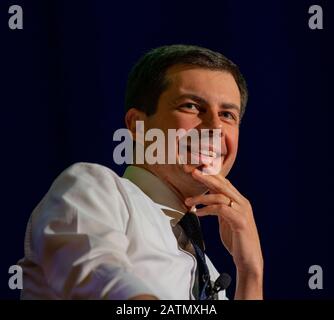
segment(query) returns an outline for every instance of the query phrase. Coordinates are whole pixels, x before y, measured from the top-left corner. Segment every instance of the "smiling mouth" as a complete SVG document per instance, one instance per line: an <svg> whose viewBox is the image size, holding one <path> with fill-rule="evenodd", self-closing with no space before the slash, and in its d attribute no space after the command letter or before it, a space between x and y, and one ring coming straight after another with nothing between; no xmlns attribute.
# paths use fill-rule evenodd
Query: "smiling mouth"
<svg viewBox="0 0 334 320"><path fill-rule="evenodd" d="M199 150L193 151L190 145L187 145L187 152L193 154L198 155L201 157L209 158L213 159L222 158L226 155L222 153L217 151L214 151L213 147L209 146L210 147Z"/></svg>

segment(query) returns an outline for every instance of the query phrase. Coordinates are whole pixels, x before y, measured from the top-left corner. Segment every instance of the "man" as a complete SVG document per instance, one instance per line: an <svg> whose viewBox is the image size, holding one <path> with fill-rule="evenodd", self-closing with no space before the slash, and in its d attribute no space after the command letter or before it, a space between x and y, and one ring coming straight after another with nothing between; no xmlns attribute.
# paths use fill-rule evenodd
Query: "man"
<svg viewBox="0 0 334 320"><path fill-rule="evenodd" d="M126 95L126 124L135 141L139 143L136 130L137 121L144 121L145 131L160 128L168 137L168 130L173 129L218 132L220 137L219 154L210 143L210 152L198 151L196 165L187 158L185 162L150 164L146 161L128 167L122 179L108 168L95 164L81 163L71 166L58 177L49 191L34 211L28 225L25 243L25 258L21 261L24 271L24 287L21 298L74 299L207 299L219 274L201 247L201 243L190 235L195 226L184 223L186 217L194 217L195 206L201 205L196 212L196 216L217 215L221 240L232 256L237 270L237 281L235 299L262 299L263 261L259 239L251 205L226 178L236 158L240 123L247 103L247 91L246 84L236 65L219 53L195 46L173 45L155 49L146 54L134 67L129 77ZM205 174L204 170L211 160L220 164L218 174ZM220 291L214 298L225 299L225 291Z"/></svg>

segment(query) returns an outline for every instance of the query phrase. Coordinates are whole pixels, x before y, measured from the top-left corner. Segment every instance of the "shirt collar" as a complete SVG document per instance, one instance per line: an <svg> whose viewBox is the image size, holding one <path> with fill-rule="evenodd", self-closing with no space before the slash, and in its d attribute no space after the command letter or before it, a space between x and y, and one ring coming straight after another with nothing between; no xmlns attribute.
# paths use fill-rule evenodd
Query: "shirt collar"
<svg viewBox="0 0 334 320"><path fill-rule="evenodd" d="M185 211L181 201L173 191L169 187L166 183L158 177L153 174L149 171L143 168L135 166L128 166L125 171L123 177L129 180L136 185L150 198L156 203L161 206L165 213L172 218L178 220L184 215ZM169 207L167 208L163 208L164 207Z"/></svg>

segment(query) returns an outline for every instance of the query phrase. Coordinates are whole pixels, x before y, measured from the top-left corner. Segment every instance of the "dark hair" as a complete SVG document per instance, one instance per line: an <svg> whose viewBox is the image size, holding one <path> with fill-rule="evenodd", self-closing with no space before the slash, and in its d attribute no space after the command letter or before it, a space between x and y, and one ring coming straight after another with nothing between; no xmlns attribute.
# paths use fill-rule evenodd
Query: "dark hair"
<svg viewBox="0 0 334 320"><path fill-rule="evenodd" d="M145 112L148 116L155 113L160 95L166 90L169 84L165 77L167 70L171 67L178 64L192 65L202 68L214 70L220 70L228 72L234 77L240 91L241 101L241 108L240 119L244 114L248 98L248 92L246 82L239 70L238 66L221 54L202 47L186 45L169 45L156 48L147 53L138 61L129 74L126 91L125 106L127 111L133 107Z"/></svg>

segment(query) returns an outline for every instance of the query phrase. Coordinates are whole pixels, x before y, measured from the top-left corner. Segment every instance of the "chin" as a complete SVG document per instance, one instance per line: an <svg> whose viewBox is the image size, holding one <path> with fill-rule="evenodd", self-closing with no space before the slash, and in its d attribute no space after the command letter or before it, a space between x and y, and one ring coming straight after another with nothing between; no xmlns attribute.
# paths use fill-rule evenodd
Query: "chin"
<svg viewBox="0 0 334 320"><path fill-rule="evenodd" d="M182 172L181 176L182 176L183 193L187 196L193 196L205 193L208 189L206 186L196 180L192 177L191 172L198 166L190 165L183 165Z"/></svg>
<svg viewBox="0 0 334 320"><path fill-rule="evenodd" d="M204 194L204 193L208 192L208 188L207 187L200 184L196 181L192 180L186 187L186 189L182 191L182 194L186 197L192 197Z"/></svg>

